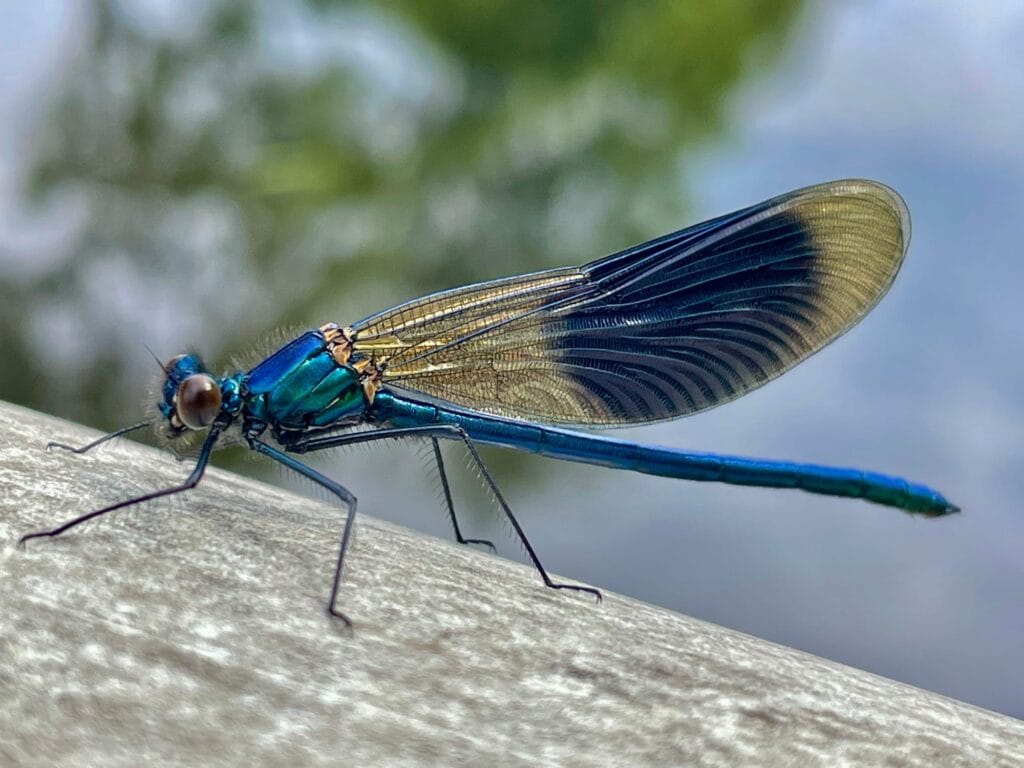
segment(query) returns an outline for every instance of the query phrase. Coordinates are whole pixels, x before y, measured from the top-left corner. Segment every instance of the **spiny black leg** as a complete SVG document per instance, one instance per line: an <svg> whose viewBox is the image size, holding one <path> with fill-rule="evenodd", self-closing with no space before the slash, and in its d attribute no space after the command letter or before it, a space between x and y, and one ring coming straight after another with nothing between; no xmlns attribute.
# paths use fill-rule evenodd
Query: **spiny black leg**
<svg viewBox="0 0 1024 768"><path fill-rule="evenodd" d="M437 467L440 477L445 498L446 505L455 534L457 542L461 544L478 544L490 548L492 552L497 552L494 545L490 540L464 538L458 524L454 509L453 501L438 440L436 437L431 437Z"/></svg>
<svg viewBox="0 0 1024 768"><path fill-rule="evenodd" d="M547 586L551 588L583 592L593 595L598 601L602 600L601 591L591 587L555 582L551 579L486 467L469 435L460 426L441 424L398 428L390 428L312 438L289 445L287 451L301 453L385 439L394 439L431 437L462 440L496 500L518 536L532 562Z"/></svg>
<svg viewBox="0 0 1024 768"><path fill-rule="evenodd" d="M79 516L68 521L53 529L35 532L24 535L19 539L17 546L21 548L30 539L55 537L82 523L113 511L154 499L178 493L193 488L201 479L207 466L213 448L220 433L220 428L212 427L203 445L194 468L186 480L180 485L164 489L120 502Z"/></svg>
<svg viewBox="0 0 1024 768"><path fill-rule="evenodd" d="M496 483L490 474L472 441L464 430L457 428L457 432L472 456L483 478L488 485L523 545L534 565L540 574L547 587L582 592L593 595L599 603L603 600L602 593L595 588L584 586L555 582L550 578L527 538L521 526L503 497Z"/></svg>
<svg viewBox="0 0 1024 768"><path fill-rule="evenodd" d="M337 596L341 580L345 556L350 540L356 515L357 498L341 485L288 455L259 440L253 439L249 443L251 448L277 461L321 486L338 498L347 508L347 515L341 539L331 593L327 608L329 614L341 620L350 631L353 625L346 615L336 608Z"/></svg>
<svg viewBox="0 0 1024 768"><path fill-rule="evenodd" d="M78 454L82 454L101 444L110 440L141 428L150 426L153 422L152 420L145 420L132 425L121 428L99 438L83 446L77 447L58 442L49 442L46 446L47 451L57 448Z"/></svg>

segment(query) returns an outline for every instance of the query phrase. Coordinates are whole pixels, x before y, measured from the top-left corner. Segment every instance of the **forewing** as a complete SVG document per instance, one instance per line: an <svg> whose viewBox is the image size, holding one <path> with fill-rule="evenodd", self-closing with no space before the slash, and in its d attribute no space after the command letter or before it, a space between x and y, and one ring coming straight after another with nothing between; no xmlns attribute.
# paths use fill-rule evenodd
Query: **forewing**
<svg viewBox="0 0 1024 768"><path fill-rule="evenodd" d="M909 240L909 217L898 194L875 182L850 180L808 187L654 240L581 267L524 275L437 294L395 308L354 326L355 347L385 360L385 381L485 413L551 423L611 426L644 423L695 413L733 399L778 376L848 330L882 297L896 276Z"/></svg>

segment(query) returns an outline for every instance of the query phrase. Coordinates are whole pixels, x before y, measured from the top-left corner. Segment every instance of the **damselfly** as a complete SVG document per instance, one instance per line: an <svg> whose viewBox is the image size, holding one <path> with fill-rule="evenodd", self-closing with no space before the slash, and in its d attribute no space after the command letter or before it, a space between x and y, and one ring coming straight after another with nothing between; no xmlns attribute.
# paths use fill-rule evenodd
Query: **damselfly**
<svg viewBox="0 0 1024 768"><path fill-rule="evenodd" d="M884 295L898 272L908 244L909 220L905 204L893 190L872 181L846 180L805 188L679 231L576 268L554 269L445 291L406 303L344 327L331 322L302 334L248 370L214 376L196 354L179 355L165 364L157 415L78 448L58 446L81 453L109 439L154 423L170 439L205 430L195 467L184 483L104 507L21 539L55 536L110 511L191 489L200 481L217 443L230 436L326 488L347 510L327 611L349 624L337 605L339 585L356 514L356 499L345 487L295 458L299 454L383 439L429 439L457 541L488 543L464 538L456 519L438 440L462 442L547 587L601 594L597 589L552 581L476 450L480 442L553 457L676 478L768 487L795 488L819 494L858 498L933 517L958 511L937 491L893 477L855 470L691 452L639 444L564 428L636 425L685 416L725 403L777 377L848 330Z"/></svg>

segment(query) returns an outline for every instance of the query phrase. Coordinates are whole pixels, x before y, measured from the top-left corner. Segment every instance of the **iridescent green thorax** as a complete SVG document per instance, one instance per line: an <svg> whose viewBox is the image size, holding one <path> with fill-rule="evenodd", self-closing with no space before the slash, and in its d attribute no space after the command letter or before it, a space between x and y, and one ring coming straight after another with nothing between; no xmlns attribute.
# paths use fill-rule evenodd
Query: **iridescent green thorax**
<svg viewBox="0 0 1024 768"><path fill-rule="evenodd" d="M272 427L275 431L293 431L324 427L337 422L356 421L362 417L368 404L365 368L357 357L350 362L341 363L330 336L320 330L307 332L283 347L250 371L245 378L247 390L244 409L246 419Z"/></svg>

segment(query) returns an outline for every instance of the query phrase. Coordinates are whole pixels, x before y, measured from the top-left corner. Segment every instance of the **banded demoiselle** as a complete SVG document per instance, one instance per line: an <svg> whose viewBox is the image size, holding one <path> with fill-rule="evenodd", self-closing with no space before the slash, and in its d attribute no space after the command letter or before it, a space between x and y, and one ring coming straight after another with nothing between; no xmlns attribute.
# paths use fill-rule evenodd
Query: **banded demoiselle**
<svg viewBox="0 0 1024 768"><path fill-rule="evenodd" d="M337 604L339 585L356 514L356 499L345 487L295 458L304 453L383 439L429 439L457 542L490 544L463 537L456 519L438 440L462 442L547 587L602 595L594 588L556 582L550 578L477 451L478 442L559 458L674 478L801 490L832 496L854 497L924 515L939 516L959 511L938 492L902 479L858 470L690 452L640 444L565 428L637 425L693 414L735 399L775 378L849 330L880 300L896 277L909 243L909 215L899 194L875 181L843 180L798 190L650 241L584 265L505 278L428 295L343 327L332 322L305 332L247 370L215 377L196 354L179 355L163 366L161 397L155 417L116 431L81 448L58 446L81 453L111 438L154 423L169 441L205 429L194 470L183 483L84 514L52 529L24 535L21 540L57 536L83 522L124 507L191 489L201 480L214 448L228 436L322 486L347 508L327 611L349 625Z"/></svg>

